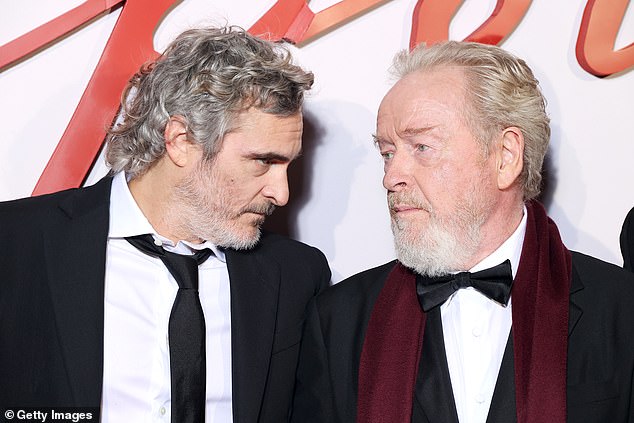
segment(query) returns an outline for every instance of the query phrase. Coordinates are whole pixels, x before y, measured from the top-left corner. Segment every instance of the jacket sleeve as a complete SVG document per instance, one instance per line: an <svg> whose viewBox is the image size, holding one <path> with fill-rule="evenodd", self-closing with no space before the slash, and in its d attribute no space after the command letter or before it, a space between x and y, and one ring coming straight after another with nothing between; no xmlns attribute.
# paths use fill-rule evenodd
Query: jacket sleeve
<svg viewBox="0 0 634 423"><path fill-rule="evenodd" d="M335 417L333 390L331 386L327 352L324 342L319 315L315 298L308 307L300 351L296 380L296 385L291 419L291 423L329 423L340 421Z"/></svg>

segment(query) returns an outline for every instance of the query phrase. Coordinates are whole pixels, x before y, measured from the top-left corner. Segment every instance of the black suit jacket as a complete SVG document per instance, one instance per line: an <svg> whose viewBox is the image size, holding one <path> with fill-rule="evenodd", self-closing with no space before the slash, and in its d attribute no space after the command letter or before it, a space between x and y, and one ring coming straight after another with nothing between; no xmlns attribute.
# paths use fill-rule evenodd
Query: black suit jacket
<svg viewBox="0 0 634 423"><path fill-rule="evenodd" d="M61 406L100 407L103 373L104 286L111 178L106 178L94 186L0 204L0 407ZM329 284L330 272L324 255L316 249L277 235L265 234L258 247L249 251L226 251L231 291L233 406L234 423L285 422L289 411L293 393L297 358L306 307L312 297Z"/></svg>
<svg viewBox="0 0 634 423"><path fill-rule="evenodd" d="M568 423L611 423L634 422L633 382L634 378L634 275L615 266L578 253L573 253L573 272L570 291L567 390ZM366 329L375 302L395 261L356 275L326 290L311 304L301 351L292 421L296 423L325 422L354 423L356 418L358 367ZM441 331L434 342L423 342L424 347L435 345L434 349L425 350L422 362L435 353L444 376L430 389L424 390L417 388L413 405L412 422L457 422ZM515 422L515 405L512 342L508 342L489 413L488 422ZM425 336L434 336L426 330Z"/></svg>
<svg viewBox="0 0 634 423"><path fill-rule="evenodd" d="M626 217L623 224L620 236L620 244L622 255L624 262L623 267L628 270L634 271L634 208L632 208Z"/></svg>

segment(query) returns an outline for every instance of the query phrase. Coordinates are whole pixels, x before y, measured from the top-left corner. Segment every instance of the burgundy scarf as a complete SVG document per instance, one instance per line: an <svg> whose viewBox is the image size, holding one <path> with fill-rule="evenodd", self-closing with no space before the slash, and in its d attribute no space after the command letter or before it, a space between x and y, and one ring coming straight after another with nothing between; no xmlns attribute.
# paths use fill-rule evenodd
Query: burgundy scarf
<svg viewBox="0 0 634 423"><path fill-rule="evenodd" d="M548 217L542 205L536 202L528 202L527 227L519 267L514 282L512 296L513 345L514 349L517 423L564 423L566 419L566 370L569 292L571 273L571 255L561 241L557 227ZM416 294L416 278L414 273L398 263L390 274L374 306L367 329L359 366L357 423L370 423L387 422L391 423L410 422L413 399L425 325L425 314L420 307Z"/></svg>

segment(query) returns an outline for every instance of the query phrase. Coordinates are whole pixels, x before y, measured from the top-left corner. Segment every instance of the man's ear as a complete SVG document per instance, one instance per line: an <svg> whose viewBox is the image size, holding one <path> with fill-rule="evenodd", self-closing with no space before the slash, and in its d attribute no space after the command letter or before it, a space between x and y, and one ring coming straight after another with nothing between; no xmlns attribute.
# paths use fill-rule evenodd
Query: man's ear
<svg viewBox="0 0 634 423"><path fill-rule="evenodd" d="M522 132L518 127L510 127L503 130L498 152L498 179L497 181L499 190L505 190L512 186L519 177L523 169L524 139Z"/></svg>
<svg viewBox="0 0 634 423"><path fill-rule="evenodd" d="M176 166L181 167L186 166L190 158L191 150L194 145L189 140L187 136L187 126L184 119L180 116L171 116L165 127L164 136L167 155Z"/></svg>

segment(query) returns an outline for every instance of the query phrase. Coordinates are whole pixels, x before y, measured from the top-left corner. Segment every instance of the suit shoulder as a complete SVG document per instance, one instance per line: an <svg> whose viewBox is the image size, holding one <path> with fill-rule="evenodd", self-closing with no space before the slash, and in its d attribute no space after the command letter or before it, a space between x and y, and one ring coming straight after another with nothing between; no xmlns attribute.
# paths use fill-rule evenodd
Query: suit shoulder
<svg viewBox="0 0 634 423"><path fill-rule="evenodd" d="M336 285L341 290L349 289L354 286L361 285L367 286L385 280L390 272L394 267L396 263L396 259L389 262L360 272L345 279Z"/></svg>
<svg viewBox="0 0 634 423"><path fill-rule="evenodd" d="M354 303L368 303L373 304L384 285L389 274L396 264L396 260L384 264L358 273L332 286L319 295L318 300L319 306L325 307L329 306L338 307L346 307Z"/></svg>
<svg viewBox="0 0 634 423"><path fill-rule="evenodd" d="M2 202L0 202L0 220L6 222L12 219L18 219L23 222L28 218L44 219L58 212L60 205L67 203L71 204L76 199L80 199L85 202L99 202L109 191L112 178L104 178L95 185L79 188L72 188L52 193Z"/></svg>
<svg viewBox="0 0 634 423"><path fill-rule="evenodd" d="M276 257L286 261L290 258L294 258L311 257L320 260L325 260L324 254L317 248L304 243L279 234L268 232L263 232L260 242L256 248L262 253L268 255Z"/></svg>
<svg viewBox="0 0 634 423"><path fill-rule="evenodd" d="M614 264L606 262L600 259L575 251L571 251L572 255L572 260L574 268L586 274L601 276L603 277L608 276L618 279L632 280L634 277L634 273L628 271Z"/></svg>
<svg viewBox="0 0 634 423"><path fill-rule="evenodd" d="M603 297L612 292L617 298L626 299L629 301L634 300L634 273L628 271L620 267L585 254L572 251L572 258L573 268L577 276L581 279L584 289L600 292Z"/></svg>
<svg viewBox="0 0 634 423"><path fill-rule="evenodd" d="M58 205L63 199L69 195L69 191L55 193L39 196L23 198L4 202L0 202L0 233L3 238L7 236L14 236L14 234L26 234L40 225L46 222L51 222L54 217L58 215Z"/></svg>
<svg viewBox="0 0 634 423"><path fill-rule="evenodd" d="M291 275L300 276L302 281L311 281L318 286L318 291L321 291L329 285L331 277L331 271L327 260L325 256L319 249L301 242L278 234L267 232L263 232L260 241L253 251L249 250L241 253L246 254L256 253L261 259L273 261L278 264L284 275Z"/></svg>
<svg viewBox="0 0 634 423"><path fill-rule="evenodd" d="M76 189L72 189L54 193L38 196L28 197L12 200L0 202L0 213L3 217L18 214L38 212L44 209L48 206L55 204L62 198L68 195L68 193L73 191Z"/></svg>

